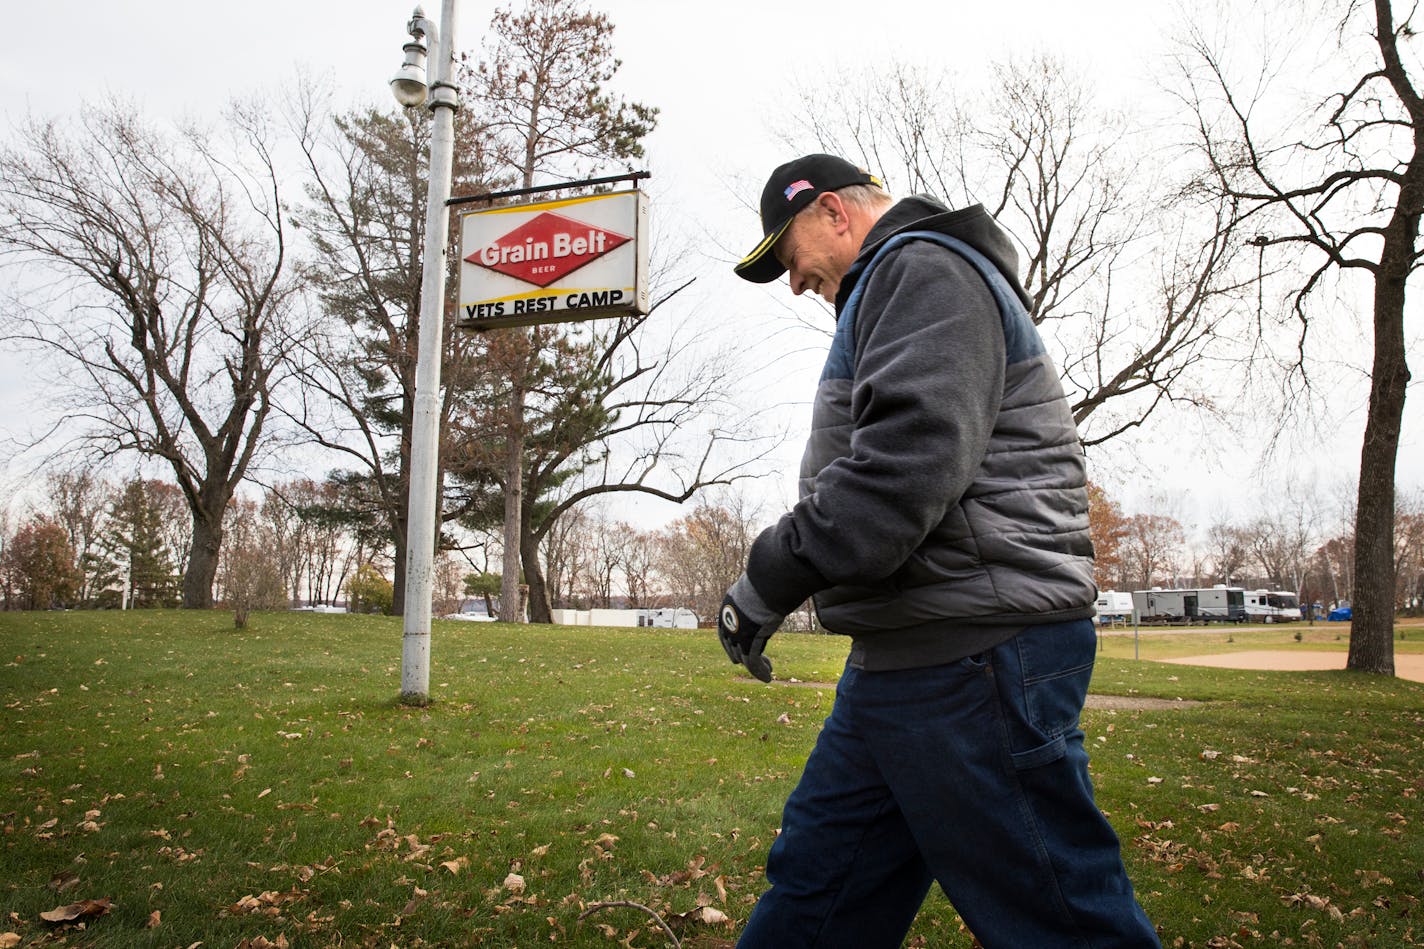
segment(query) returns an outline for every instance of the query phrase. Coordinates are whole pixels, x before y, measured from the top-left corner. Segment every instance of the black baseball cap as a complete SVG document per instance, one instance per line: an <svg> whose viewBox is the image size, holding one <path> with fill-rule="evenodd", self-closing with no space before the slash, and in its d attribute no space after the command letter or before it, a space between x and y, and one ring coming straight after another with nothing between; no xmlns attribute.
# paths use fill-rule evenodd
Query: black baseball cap
<svg viewBox="0 0 1424 949"><path fill-rule="evenodd" d="M811 154L781 165L773 171L761 195L760 213L764 236L758 245L733 268L743 278L756 283L770 283L787 271L776 258L773 248L796 214L809 205L822 193L858 184L882 185L880 179L844 159L828 154Z"/></svg>

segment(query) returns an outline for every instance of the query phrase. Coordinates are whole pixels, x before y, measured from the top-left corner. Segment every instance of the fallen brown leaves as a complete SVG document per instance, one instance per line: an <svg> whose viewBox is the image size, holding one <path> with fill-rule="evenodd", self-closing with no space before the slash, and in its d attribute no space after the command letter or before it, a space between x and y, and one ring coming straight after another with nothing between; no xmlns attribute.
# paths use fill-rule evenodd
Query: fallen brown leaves
<svg viewBox="0 0 1424 949"><path fill-rule="evenodd" d="M110 910L112 904L110 899L105 898L94 900L84 900L69 904L41 913L40 918L49 924L62 924L95 918L107 914Z"/></svg>
<svg viewBox="0 0 1424 949"><path fill-rule="evenodd" d="M699 856L688 862L687 869L660 876L655 875L646 869L642 870L642 874L649 883L659 886L681 886L709 875L709 871L702 869L706 863L706 856Z"/></svg>
<svg viewBox="0 0 1424 949"><path fill-rule="evenodd" d="M701 905L688 912L674 915L669 917L669 921L678 924L698 924L708 926L732 926L732 920L723 912L709 905Z"/></svg>
<svg viewBox="0 0 1424 949"><path fill-rule="evenodd" d="M236 949L289 949L289 943L284 934L279 934L276 940L272 941L263 936L258 936L242 940L237 944Z"/></svg>
<svg viewBox="0 0 1424 949"><path fill-rule="evenodd" d="M64 870L53 875L48 883L48 887L58 893L64 893L78 885L80 879L77 874L72 871Z"/></svg>
<svg viewBox="0 0 1424 949"><path fill-rule="evenodd" d="M304 898L306 893L294 886L288 891L266 891L257 896L245 895L224 910L227 915L238 916L253 914L258 914L275 917L282 914L284 905Z"/></svg>
<svg viewBox="0 0 1424 949"><path fill-rule="evenodd" d="M1304 907L1309 909L1326 913L1335 923L1344 920L1345 914L1327 898L1310 893L1297 893L1284 896L1283 900L1287 905ZM1364 912L1362 909L1357 909L1350 915L1357 915Z"/></svg>
<svg viewBox="0 0 1424 949"><path fill-rule="evenodd" d="M699 905L687 913L671 914L665 918L653 909L638 902L623 900L592 903L578 916L580 923L597 912L618 908L629 908L636 909L648 915L667 936L676 949L682 945L675 932L693 925L732 927L733 922L725 913L710 906L700 897ZM634 930L619 940L619 929L605 923L598 923L597 928L607 939L619 941L623 945L630 945L638 931Z"/></svg>

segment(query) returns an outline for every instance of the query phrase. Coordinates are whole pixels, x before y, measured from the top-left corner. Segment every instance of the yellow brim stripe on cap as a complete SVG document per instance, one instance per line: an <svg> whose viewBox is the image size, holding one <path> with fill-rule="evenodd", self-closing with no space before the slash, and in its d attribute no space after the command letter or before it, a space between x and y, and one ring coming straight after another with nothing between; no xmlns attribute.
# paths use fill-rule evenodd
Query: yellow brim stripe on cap
<svg viewBox="0 0 1424 949"><path fill-rule="evenodd" d="M768 253L789 226L792 219L788 219L782 226L775 231L765 236L763 240L746 256L738 263L735 269L742 269L755 263Z"/></svg>

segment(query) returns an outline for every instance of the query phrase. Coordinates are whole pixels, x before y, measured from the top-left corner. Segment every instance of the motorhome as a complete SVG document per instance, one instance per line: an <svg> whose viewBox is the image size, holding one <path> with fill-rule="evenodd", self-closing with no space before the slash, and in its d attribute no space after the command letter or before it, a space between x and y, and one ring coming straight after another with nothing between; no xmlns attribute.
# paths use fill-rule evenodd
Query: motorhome
<svg viewBox="0 0 1424 949"><path fill-rule="evenodd" d="M1299 621L1302 617L1297 594L1281 591L1268 591L1263 589L1245 593L1245 611L1249 622L1275 623Z"/></svg>

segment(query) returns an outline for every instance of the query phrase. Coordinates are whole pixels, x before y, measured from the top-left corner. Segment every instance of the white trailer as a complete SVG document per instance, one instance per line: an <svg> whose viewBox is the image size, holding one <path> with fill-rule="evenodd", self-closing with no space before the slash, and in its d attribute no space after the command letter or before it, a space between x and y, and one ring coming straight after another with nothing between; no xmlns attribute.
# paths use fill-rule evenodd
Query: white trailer
<svg viewBox="0 0 1424 949"><path fill-rule="evenodd" d="M1205 620L1232 622L1242 622L1246 620L1245 599L1245 591L1241 588L1228 587L1224 585L1217 585L1211 588L1201 588L1197 590L1199 616Z"/></svg>
<svg viewBox="0 0 1424 949"><path fill-rule="evenodd" d="M1133 591L1132 598L1140 623L1243 622L1247 617L1245 602L1246 595L1243 589L1218 585L1210 588L1154 589Z"/></svg>
<svg viewBox="0 0 1424 949"><path fill-rule="evenodd" d="M698 617L691 609L680 608L657 608L641 610L640 625L658 628L679 628L696 629L698 625Z"/></svg>
<svg viewBox="0 0 1424 949"><path fill-rule="evenodd" d="M1132 591L1132 597L1139 623L1155 623L1192 622L1197 618L1198 606L1194 590L1168 589L1154 588L1150 590Z"/></svg>
<svg viewBox="0 0 1424 949"><path fill-rule="evenodd" d="M689 609L678 607L674 608L607 609L576 610L558 609L551 610L551 617L554 623L560 625L672 628L698 628L698 619L695 613Z"/></svg>
<svg viewBox="0 0 1424 949"><path fill-rule="evenodd" d="M1101 625L1115 622L1131 620L1134 612L1133 596L1129 593L1113 591L1100 591L1094 603L1097 622Z"/></svg>

